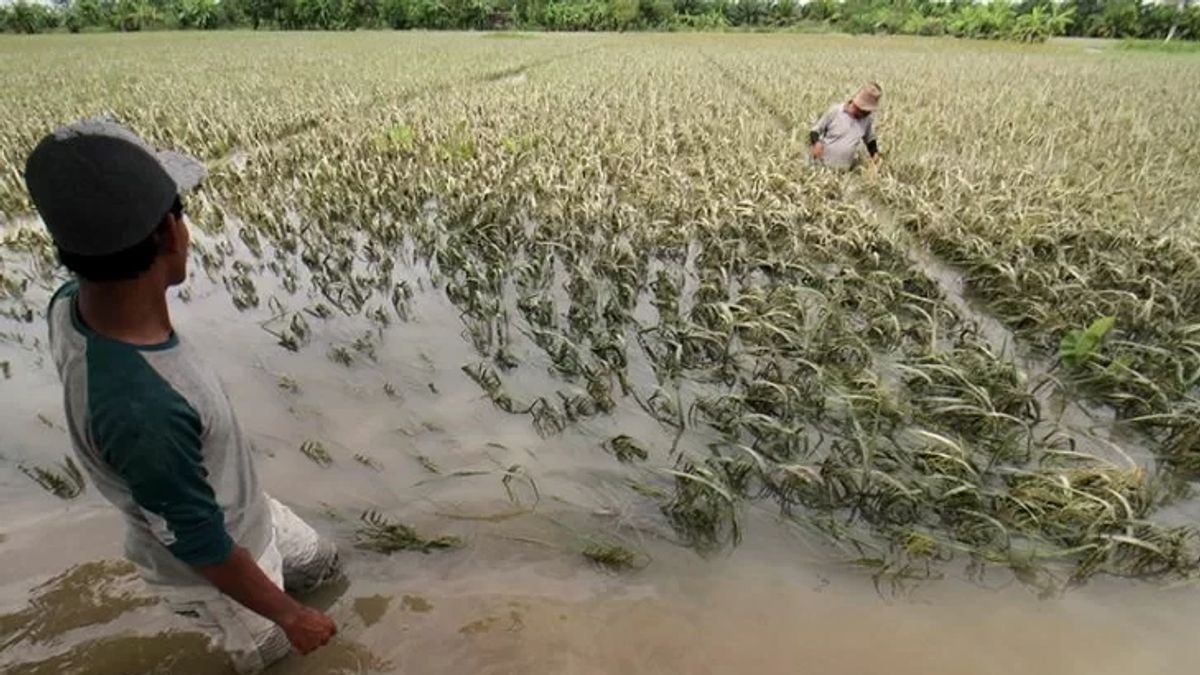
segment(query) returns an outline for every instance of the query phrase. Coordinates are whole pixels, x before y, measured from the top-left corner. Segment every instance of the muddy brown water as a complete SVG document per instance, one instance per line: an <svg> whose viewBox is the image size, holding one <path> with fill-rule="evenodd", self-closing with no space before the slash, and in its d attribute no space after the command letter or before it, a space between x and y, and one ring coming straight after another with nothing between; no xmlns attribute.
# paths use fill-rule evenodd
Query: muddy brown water
<svg viewBox="0 0 1200 675"><path fill-rule="evenodd" d="M314 323L314 339L297 354L282 350L262 327L271 310L236 311L222 285L194 264L186 301L172 299L177 330L201 349L221 376L254 446L265 487L340 544L347 560L348 582L307 600L328 610L341 629L334 643L308 658L290 657L272 673L886 673L893 675L940 673L1182 673L1200 663L1200 593L1189 587L1170 588L1104 579L1045 600L1000 574L969 584L962 564L947 566L941 578L900 589L875 586L868 576L765 508L748 507L741 546L705 557L675 544L653 508L631 498L625 475L598 443L625 432L658 449L671 443L671 434L624 406L546 439L535 434L527 418L498 412L459 368L478 359L464 339L457 310L419 278L410 320L385 330L373 361L362 357L347 368L324 357L329 346L352 340L364 327L346 318ZM43 351L44 325L2 319L0 361L10 362L10 378L0 381L5 426L0 454L0 673L226 673L225 659L147 593L121 555L121 520L92 490L67 502L38 489L18 468L22 464L50 465L69 452L57 379ZM352 548L354 523L363 510L376 509L431 534L458 534L466 545L449 553L380 555ZM616 574L597 567L578 554L594 538L615 538L643 552L641 569ZM308 439L324 443L335 461L323 469L298 451ZM25 291L30 306L42 307L52 288L48 282ZM528 365L544 365L533 351L516 355ZM532 480L502 481L513 466Z"/></svg>

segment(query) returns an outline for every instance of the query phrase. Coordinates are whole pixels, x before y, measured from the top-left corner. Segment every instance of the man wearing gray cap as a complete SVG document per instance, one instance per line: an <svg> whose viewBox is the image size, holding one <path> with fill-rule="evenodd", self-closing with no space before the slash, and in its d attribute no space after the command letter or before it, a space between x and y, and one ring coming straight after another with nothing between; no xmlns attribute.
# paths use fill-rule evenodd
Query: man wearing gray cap
<svg viewBox="0 0 1200 675"><path fill-rule="evenodd" d="M811 156L816 163L827 167L843 169L855 167L859 161L859 146L865 144L866 149L873 162L878 161L878 147L873 125L873 113L878 107L882 94L881 86L874 82L869 82L862 87L850 101L833 105L819 118L810 131Z"/></svg>
<svg viewBox="0 0 1200 675"><path fill-rule="evenodd" d="M55 292L48 311L51 351L64 387L64 401L72 447L100 493L122 512L127 526L124 550L149 584L179 613L190 617L216 638L239 672L254 673L286 655L291 647L304 654L323 646L337 630L329 617L292 599L283 589L304 592L340 576L336 549L287 508L262 492L245 438L221 384L190 342L174 332L165 292L186 280L189 238L180 196L200 183L206 171L197 160L175 152L155 151L128 129L101 118L64 127L42 139L26 161L25 178L30 195L57 248L60 260L77 277Z"/></svg>

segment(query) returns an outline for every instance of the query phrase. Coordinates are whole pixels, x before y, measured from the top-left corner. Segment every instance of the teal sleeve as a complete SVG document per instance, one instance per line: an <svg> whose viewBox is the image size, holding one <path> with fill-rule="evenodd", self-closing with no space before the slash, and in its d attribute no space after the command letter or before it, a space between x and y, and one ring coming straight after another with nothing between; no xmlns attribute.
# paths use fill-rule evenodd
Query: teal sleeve
<svg viewBox="0 0 1200 675"><path fill-rule="evenodd" d="M225 528L223 511L216 502L202 458L202 424L194 409L173 390L165 396L124 398L94 411L92 428L105 460L127 483L137 506L164 519L166 529L152 527L160 540L176 557L194 567L223 563L233 551L233 543Z"/></svg>

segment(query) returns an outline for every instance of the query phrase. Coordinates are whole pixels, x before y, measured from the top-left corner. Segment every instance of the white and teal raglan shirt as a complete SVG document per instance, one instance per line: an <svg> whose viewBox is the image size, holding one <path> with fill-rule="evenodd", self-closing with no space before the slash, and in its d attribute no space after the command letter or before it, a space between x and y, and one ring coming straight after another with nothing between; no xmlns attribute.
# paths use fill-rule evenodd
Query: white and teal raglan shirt
<svg viewBox="0 0 1200 675"><path fill-rule="evenodd" d="M78 283L69 281L53 295L48 312L51 351L63 385L66 417L74 450L99 492L123 513L127 526L125 553L150 582L181 586L208 584L193 568L224 562L236 544L245 547L256 560L265 551L271 539L271 518L266 498L258 481L248 446L220 381L187 341L175 335L158 345L137 346L109 339L87 328L77 310Z"/></svg>

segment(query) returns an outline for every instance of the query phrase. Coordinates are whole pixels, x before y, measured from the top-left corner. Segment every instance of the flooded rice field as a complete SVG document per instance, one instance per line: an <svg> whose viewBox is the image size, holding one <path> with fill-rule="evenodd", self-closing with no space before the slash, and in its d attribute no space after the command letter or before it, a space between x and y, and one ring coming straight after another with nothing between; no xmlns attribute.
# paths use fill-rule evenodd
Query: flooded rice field
<svg viewBox="0 0 1200 675"><path fill-rule="evenodd" d="M1200 656L1196 501L1200 296L1195 210L1181 206L1200 186L1196 148L1154 159L1116 133L1131 124L1191 138L1198 87L1152 110L1136 106L1163 76L1193 83L1197 72L1170 58L1087 56L1062 46L1017 51L934 41L775 36L541 36L524 40L372 33L351 35L181 35L170 58L151 60L161 36L67 36L0 44L39 65L11 73L19 116L1 123L0 250L0 673L226 673L229 664L149 593L121 557L122 523L73 466L41 312L64 277L18 182L21 154L52 126L106 108L154 139L201 155L211 178L185 205L194 236L189 280L169 294L176 331L201 351L224 382L267 489L341 547L349 578L309 599L340 625L334 643L306 658L291 656L271 673L1107 673L1184 673ZM841 175L804 163L806 124L870 69L888 92L879 131L889 159L881 169ZM1041 82L1052 74L1101 100L1083 110L1096 139L1056 113ZM1066 142L1049 150L994 120L1033 119ZM47 99L38 83L72 73L74 89ZM104 64L138 62L126 80L112 81Z"/></svg>
<svg viewBox="0 0 1200 675"><path fill-rule="evenodd" d="M332 645L309 658L291 657L271 673L640 673L814 672L1171 673L1200 656L1190 628L1200 619L1200 595L1190 590L1105 580L1046 598L1001 569L980 578L961 565L947 566L932 577L880 583L842 552L763 505L753 505L743 513L739 546L701 556L680 542L651 503L639 498L602 444L618 433L666 446L674 437L631 402L559 434L541 437L527 418L499 411L457 366L472 359L472 346L458 336L459 312L420 273L407 275L416 288L405 322L386 329L369 364L359 368L278 349L267 316L234 309L224 288L197 271L174 302L178 333L197 344L219 372L257 451L260 470L267 488L343 547L349 582L309 599L336 619L341 632ZM0 665L5 673L232 673L204 639L145 592L131 566L121 560L122 525L115 512L90 490L65 504L19 472L23 462L58 460L68 452L56 375L41 350L44 329L37 321L6 334L2 355L12 370L3 388L7 423L4 481L0 560ZM423 535L460 537L462 547L442 552L383 555L354 548L355 528L368 509L416 526ZM597 542L615 542L637 553L629 569L612 569L583 555ZM327 449L328 465L308 458L301 447L314 441ZM27 292L33 304L47 300L51 284ZM335 339L308 347L321 354L340 342ZM329 335L354 335L331 322ZM654 378L634 371L635 382Z"/></svg>

